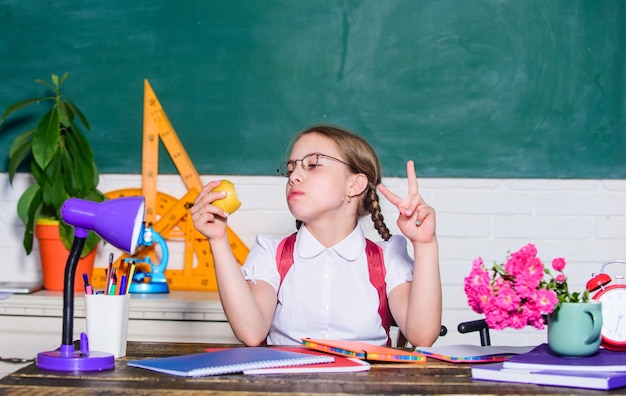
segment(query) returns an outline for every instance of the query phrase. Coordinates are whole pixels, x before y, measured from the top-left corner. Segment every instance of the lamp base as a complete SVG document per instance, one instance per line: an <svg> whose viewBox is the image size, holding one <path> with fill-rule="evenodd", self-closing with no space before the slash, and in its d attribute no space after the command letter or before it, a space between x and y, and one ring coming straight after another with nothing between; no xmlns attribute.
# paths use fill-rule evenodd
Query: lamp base
<svg viewBox="0 0 626 396"><path fill-rule="evenodd" d="M112 370L115 366L114 356L112 354L98 351L87 351L87 354L80 350L76 351L73 345L61 345L59 350L43 352L38 353L36 367L46 370L75 372L94 371Z"/></svg>

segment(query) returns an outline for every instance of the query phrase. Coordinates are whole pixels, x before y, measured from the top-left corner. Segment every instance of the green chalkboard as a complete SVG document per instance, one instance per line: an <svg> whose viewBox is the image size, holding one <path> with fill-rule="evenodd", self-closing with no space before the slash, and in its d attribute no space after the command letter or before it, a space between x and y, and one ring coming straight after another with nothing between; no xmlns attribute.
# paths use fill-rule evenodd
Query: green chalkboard
<svg viewBox="0 0 626 396"><path fill-rule="evenodd" d="M91 140L102 173L140 173L144 78L148 79L200 174L272 175L283 158L291 135L318 122L337 124L364 135L380 154L386 176L405 176L405 160L415 159L419 177L626 178L626 0L256 0L236 1L214 0L158 1L152 0L66 0L44 1L3 0L0 4L0 108L14 101L42 94L33 79L70 72L65 91L83 109L92 124ZM26 114L0 130L0 153L6 153L21 121L28 119ZM177 173L166 153L161 151L160 173ZM0 171L6 172L7 164L3 158Z"/></svg>

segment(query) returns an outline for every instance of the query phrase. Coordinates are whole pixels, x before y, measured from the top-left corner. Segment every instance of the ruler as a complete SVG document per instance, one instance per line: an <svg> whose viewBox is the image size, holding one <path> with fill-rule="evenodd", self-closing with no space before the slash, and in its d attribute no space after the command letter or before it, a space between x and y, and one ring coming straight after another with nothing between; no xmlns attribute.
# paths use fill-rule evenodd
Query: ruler
<svg viewBox="0 0 626 396"><path fill-rule="evenodd" d="M105 194L108 198L143 195L145 199L146 207L145 217L146 225L151 227L167 240L178 240L184 243L183 270L168 269L164 271L170 290L186 290L217 291L213 260L208 240L194 228L189 209L203 185L199 175L170 122L148 81L144 79L144 102L142 156L142 189L125 189L113 191ZM163 143L188 191L182 198L178 199L157 191L159 140ZM227 233L234 256L240 264L244 262L249 250L236 234L228 226ZM106 282L105 269L95 268L92 282L95 287L103 287ZM141 256L150 255L152 262L159 262L153 245L140 251ZM124 267L124 260L129 255L123 255L116 260L116 265ZM174 257L170 253L170 260Z"/></svg>

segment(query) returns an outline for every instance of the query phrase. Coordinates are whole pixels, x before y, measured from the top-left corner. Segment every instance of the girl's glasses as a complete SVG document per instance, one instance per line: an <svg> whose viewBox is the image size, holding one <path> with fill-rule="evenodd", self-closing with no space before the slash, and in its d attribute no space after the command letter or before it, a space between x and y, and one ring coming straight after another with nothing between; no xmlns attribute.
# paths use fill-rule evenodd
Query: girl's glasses
<svg viewBox="0 0 626 396"><path fill-rule="evenodd" d="M351 165L340 159L334 157L319 153L311 153L306 155L301 159L287 161L282 164L276 169L279 174L286 177L290 177L290 176L295 169L298 163L300 161L302 169L309 171L316 169L320 158L327 158L344 164L348 166L354 170L354 169Z"/></svg>

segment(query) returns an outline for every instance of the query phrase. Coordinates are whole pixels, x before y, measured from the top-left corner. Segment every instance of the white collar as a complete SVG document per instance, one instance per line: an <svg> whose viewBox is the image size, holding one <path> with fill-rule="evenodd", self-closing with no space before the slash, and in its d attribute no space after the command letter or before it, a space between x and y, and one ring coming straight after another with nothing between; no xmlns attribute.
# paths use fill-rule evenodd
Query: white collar
<svg viewBox="0 0 626 396"><path fill-rule="evenodd" d="M348 236L338 243L331 247L327 248L322 244L307 230L305 225L302 225L298 233L295 244L294 251L300 258L309 259L319 255L326 250L331 249L340 256L347 261L355 261L362 255L365 250L365 235L360 225L357 225L354 229Z"/></svg>

